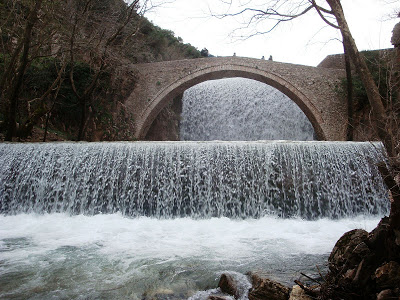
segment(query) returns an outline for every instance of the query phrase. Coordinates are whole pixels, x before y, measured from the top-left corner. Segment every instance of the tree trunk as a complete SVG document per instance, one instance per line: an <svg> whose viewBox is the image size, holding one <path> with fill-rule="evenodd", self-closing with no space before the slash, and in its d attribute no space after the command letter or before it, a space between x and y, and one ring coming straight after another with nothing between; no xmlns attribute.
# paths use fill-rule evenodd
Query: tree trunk
<svg viewBox="0 0 400 300"><path fill-rule="evenodd" d="M395 157L395 150L390 132L386 132L386 111L377 86L366 64L364 59L360 54L347 24L341 4L339 0L326 0L330 6L339 26L344 41L348 42L347 50L352 60L357 72L363 83L370 103L375 124L375 128L379 138L381 139L385 147L389 157Z"/></svg>
<svg viewBox="0 0 400 300"><path fill-rule="evenodd" d="M7 130L5 138L6 141L12 141L12 138L14 135L16 127L16 118L18 99L20 89L22 85L23 79L28 63L28 59L33 28L38 18L38 12L41 8L42 0L38 0L30 12L27 21L26 27L24 32L23 41L23 50L22 55L20 59L20 65L17 72L17 76L13 85L9 99L9 110L8 123Z"/></svg>
<svg viewBox="0 0 400 300"><path fill-rule="evenodd" d="M81 116L80 121L78 134L77 139L77 141L81 141L82 140L84 136L84 132L86 121L86 95L85 95L80 99L81 101Z"/></svg>
<svg viewBox="0 0 400 300"><path fill-rule="evenodd" d="M347 97L348 119L347 136L347 140L351 142L354 138L354 129L353 108L353 85L352 78L351 59L347 49L349 47L348 45L348 41L343 41L344 54L345 62L346 77Z"/></svg>
<svg viewBox="0 0 400 300"><path fill-rule="evenodd" d="M350 56L358 74L363 82L371 108L376 132L381 140L386 150L390 160L396 158L395 144L393 140L393 136L391 132L386 129L386 111L377 86L366 64L364 59L360 54L350 31L344 15L343 9L339 0L326 0L329 5L330 6L340 28L343 39L348 45L347 50ZM385 183L390 183L388 187L394 195L391 202L390 221L391 226L397 229L400 229L400 197L396 194L399 188L398 184L395 183L393 170L390 169L383 175Z"/></svg>

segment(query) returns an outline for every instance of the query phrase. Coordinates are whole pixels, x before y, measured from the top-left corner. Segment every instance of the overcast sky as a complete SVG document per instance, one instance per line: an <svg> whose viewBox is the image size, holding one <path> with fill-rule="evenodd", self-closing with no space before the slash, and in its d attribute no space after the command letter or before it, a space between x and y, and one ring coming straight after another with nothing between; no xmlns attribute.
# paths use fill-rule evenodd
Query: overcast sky
<svg viewBox="0 0 400 300"><path fill-rule="evenodd" d="M222 0L175 0L174 2L157 8L146 15L155 24L165 29L171 30L183 39L185 43L189 43L196 47L200 50L205 47L215 56L230 56L234 53L239 56L258 58L265 56L266 60L271 54L274 60L284 62L315 66L328 55L342 52L342 44L336 39L340 37L337 31L327 25L314 13L306 15L292 22L285 23L269 34L255 37L245 40L232 37L232 32L241 26L241 18L230 18L218 19L211 16L211 12L215 14L226 12L229 6L222 4ZM392 47L390 41L393 27L400 19L389 18L395 11L399 11L400 1L388 0L341 0L352 33L360 50L366 50ZM238 2L246 3L251 0L233 0ZM266 3L265 0L252 0ZM237 11L231 7L231 12ZM264 30L261 26L258 30Z"/></svg>

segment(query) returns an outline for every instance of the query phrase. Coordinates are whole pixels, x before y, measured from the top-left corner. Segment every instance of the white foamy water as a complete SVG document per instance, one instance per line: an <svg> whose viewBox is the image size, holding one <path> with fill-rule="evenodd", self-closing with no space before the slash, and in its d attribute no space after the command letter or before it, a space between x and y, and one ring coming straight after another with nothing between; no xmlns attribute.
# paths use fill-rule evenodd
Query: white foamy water
<svg viewBox="0 0 400 300"><path fill-rule="evenodd" d="M0 216L0 299L17 298L43 299L56 298L97 299L149 299L156 294L165 294L159 299L186 299L197 291L216 287L219 275L225 271L234 271L242 273L252 270L263 270L272 277L288 284L300 276L299 272L316 273L316 264L323 268L330 252L337 239L346 231L356 228L363 228L369 231L378 224L378 217L370 218L359 217L350 219L305 221L298 219L284 219L269 217L258 219L234 220L226 218L195 220L188 218L162 220L144 217L131 219L115 214L89 216L60 214L22 214L13 216Z"/></svg>
<svg viewBox="0 0 400 300"><path fill-rule="evenodd" d="M183 98L183 110L181 116L180 134L181 140L191 141L196 140L263 140L301 140L305 141L314 139L314 130L310 122L301 109L289 98L278 90L268 85L254 80L243 78L226 78L228 79L212 80L201 83L185 91Z"/></svg>
<svg viewBox="0 0 400 300"><path fill-rule="evenodd" d="M307 142L259 141L255 142L203 142L135 143L130 142L94 143L0 144L0 213L7 215L25 213L63 213L91 215L102 213L110 214L119 212L126 216L137 217L145 216L161 218L189 217L194 218L229 217L234 218L256 218L271 214L283 217L297 217L310 219L323 218L340 218L361 215L384 215L388 210L388 196L376 166L377 162L384 160L380 144L345 142Z"/></svg>

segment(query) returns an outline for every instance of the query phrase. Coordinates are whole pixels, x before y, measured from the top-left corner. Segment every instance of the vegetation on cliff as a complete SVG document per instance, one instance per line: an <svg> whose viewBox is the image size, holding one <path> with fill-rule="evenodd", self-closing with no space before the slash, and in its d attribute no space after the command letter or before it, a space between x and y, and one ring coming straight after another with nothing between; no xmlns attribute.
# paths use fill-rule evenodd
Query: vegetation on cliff
<svg viewBox="0 0 400 300"><path fill-rule="evenodd" d="M48 139L51 132L51 139L96 140L129 140L133 138L132 115L124 108L124 101L131 92L135 84L135 74L128 68L129 64L178 59L201 57L200 51L189 44L184 44L181 38L175 36L173 32L159 28L145 18L144 14L150 7L150 1L135 1L127 3L121 0L79 0L57 1L7 0L0 3L1 44L0 51L0 136L6 140L29 140L33 131L36 135L34 139Z"/></svg>

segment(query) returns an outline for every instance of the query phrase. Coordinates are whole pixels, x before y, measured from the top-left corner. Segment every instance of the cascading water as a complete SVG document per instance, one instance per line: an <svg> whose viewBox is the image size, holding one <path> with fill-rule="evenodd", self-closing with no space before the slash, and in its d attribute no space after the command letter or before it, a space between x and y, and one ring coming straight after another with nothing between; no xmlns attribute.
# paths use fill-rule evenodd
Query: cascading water
<svg viewBox="0 0 400 300"><path fill-rule="evenodd" d="M0 144L0 209L0 298L30 298L34 299L61 298L155 299L171 299L182 299L194 295L192 299L206 299L211 292L194 294L196 290L201 290L214 285L220 273L227 270L244 273L250 270L266 269L271 277L289 285L301 272L315 273L315 265L324 263L331 248L343 232L359 226L370 231L388 209L388 199L373 163L382 159L380 144L363 143L281 142L207 142L125 143L108 143Z"/></svg>
<svg viewBox="0 0 400 300"><path fill-rule="evenodd" d="M197 85L185 91L183 98L183 110L181 115L182 119L180 129L181 140L191 141L196 140L204 141L209 140L225 140L229 141L238 140L300 140L305 141L314 139L314 129L305 115L297 105L285 95L273 87L254 80L242 78L228 78L226 79L207 81Z"/></svg>
<svg viewBox="0 0 400 300"><path fill-rule="evenodd" d="M174 143L97 143L83 144L69 143L47 144L0 144L0 163L3 167L0 176L2 187L0 191L0 212L4 214L56 212L91 215L102 213L120 213L127 216L147 216L161 218L188 217L197 218L223 217L238 218L255 218L271 215L282 217L299 217L308 219L348 217L360 214L384 214L387 210L387 196L375 166L369 162L376 162L383 159L380 145L367 143L273 142L178 142Z"/></svg>
<svg viewBox="0 0 400 300"><path fill-rule="evenodd" d="M289 285L302 273L316 273L316 264L324 271L328 255L337 239L346 231L356 228L371 230L388 211L389 201L376 167L376 162L384 160L381 143L372 143L255 141L249 142L240 142L86 143L0 144L0 298L28 299L181 299L204 300L215 291L195 292L216 286L219 275L226 271L244 273L250 270L263 270L272 278ZM221 114L234 114L221 118L206 114L210 105L197 97L203 92L198 85L187 93L191 108L184 103L182 137L187 140L228 139L313 139L312 127L300 110L279 94L275 100L264 101L272 91L256 82L236 79L225 84L233 93L222 93L232 101L214 110ZM240 100L235 95L243 92L247 84L253 92L250 101L245 97ZM247 299L245 291L249 285L241 274L242 300ZM269 112L277 107L288 109L288 114ZM249 121L244 130L236 125ZM205 85L215 95L215 88ZM221 99L208 98L219 104ZM204 126L214 123L214 129ZM254 114L244 111L247 106Z"/></svg>

